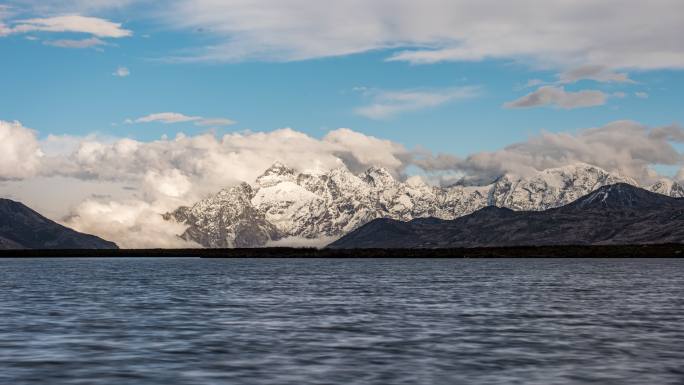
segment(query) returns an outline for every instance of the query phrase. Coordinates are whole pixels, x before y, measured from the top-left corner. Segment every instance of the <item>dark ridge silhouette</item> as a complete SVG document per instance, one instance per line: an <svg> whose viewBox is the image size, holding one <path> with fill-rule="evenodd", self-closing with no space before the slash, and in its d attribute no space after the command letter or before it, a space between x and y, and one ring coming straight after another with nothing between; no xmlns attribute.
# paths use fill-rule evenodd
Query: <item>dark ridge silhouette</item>
<svg viewBox="0 0 684 385"><path fill-rule="evenodd" d="M346 235L328 246L335 249L348 248L455 248L578 245L624 245L680 243L684 242L684 199L669 197L626 184L616 184L603 187L565 206L544 211L532 212L513 211L505 208L488 207L454 220L441 220L433 218L417 219L407 222L385 219L375 220Z"/></svg>
<svg viewBox="0 0 684 385"><path fill-rule="evenodd" d="M5 249L117 249L116 244L92 235L80 233L48 219L21 203L6 199L0 199L0 250Z"/></svg>

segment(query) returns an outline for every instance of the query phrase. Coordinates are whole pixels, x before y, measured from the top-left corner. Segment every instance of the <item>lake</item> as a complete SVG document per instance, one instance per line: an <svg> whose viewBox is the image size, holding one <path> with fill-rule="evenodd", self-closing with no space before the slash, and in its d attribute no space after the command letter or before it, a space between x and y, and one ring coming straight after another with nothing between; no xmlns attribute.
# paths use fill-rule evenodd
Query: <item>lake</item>
<svg viewBox="0 0 684 385"><path fill-rule="evenodd" d="M0 384L13 384L389 384L680 384L684 382L684 259L181 259L86 258L82 259L0 259Z"/></svg>

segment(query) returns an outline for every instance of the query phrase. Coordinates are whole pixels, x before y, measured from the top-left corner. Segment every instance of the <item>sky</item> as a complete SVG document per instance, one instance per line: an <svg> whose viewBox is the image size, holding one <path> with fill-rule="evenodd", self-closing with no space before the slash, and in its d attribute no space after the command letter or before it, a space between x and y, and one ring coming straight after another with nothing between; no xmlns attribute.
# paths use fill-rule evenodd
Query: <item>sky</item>
<svg viewBox="0 0 684 385"><path fill-rule="evenodd" d="M629 1L558 1L350 0L334 3L311 0L71 0L5 0L0 5L0 145L0 196L23 201L54 219L67 223L75 217L92 224L101 213L121 215L122 233L145 212L160 212L196 199L243 180L250 181L276 159L302 170L344 166L358 171L373 164L389 168L399 179L413 173L444 181L443 175L492 178L503 173L523 174L577 162L591 163L647 183L663 177L681 180L684 109L684 3L678 0Z"/></svg>

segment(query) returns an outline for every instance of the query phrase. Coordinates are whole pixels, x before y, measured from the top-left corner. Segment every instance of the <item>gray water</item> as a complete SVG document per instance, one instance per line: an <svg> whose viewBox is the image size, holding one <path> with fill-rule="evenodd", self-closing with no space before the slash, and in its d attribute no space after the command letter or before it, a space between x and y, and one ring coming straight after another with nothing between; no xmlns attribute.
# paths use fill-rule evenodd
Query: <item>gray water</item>
<svg viewBox="0 0 684 385"><path fill-rule="evenodd" d="M308 260L95 259L0 259L0 384L524 384L684 384L684 260L391 260Z"/></svg>

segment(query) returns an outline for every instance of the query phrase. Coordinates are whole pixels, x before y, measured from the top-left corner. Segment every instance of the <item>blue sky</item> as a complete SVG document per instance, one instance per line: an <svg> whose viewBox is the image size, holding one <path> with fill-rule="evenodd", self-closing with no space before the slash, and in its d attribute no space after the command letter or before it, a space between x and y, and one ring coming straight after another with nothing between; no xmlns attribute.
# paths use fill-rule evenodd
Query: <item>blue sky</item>
<svg viewBox="0 0 684 385"><path fill-rule="evenodd" d="M596 106L566 109L551 105L527 108L505 108L504 104L535 91L539 86L525 86L533 78L553 83L565 68L531 63L516 56L419 64L403 61L386 61L407 47L363 49L346 55L326 54L295 61L246 57L235 60L172 60L203 45L212 38L190 27L183 29L169 28L149 14L141 14L143 6L133 4L126 7L85 9L100 18L121 24L120 28L132 31L132 36L102 40L107 44L86 48L66 48L47 45L50 41L89 38L89 33L36 31L10 34L0 39L3 67L0 78L5 90L0 97L0 119L19 121L44 135L63 134L83 136L93 133L115 137L128 137L145 141L180 132L193 134L209 130L219 133L247 130L268 131L287 126L319 138L334 128L344 127L401 143L410 148L420 146L434 151L464 155L485 150L495 150L511 143L521 141L544 130L558 132L600 126L616 120L632 120L651 126L681 123L684 119L681 105L684 76L681 70L670 65L659 68L609 69L618 73L627 73L632 82L600 82L586 79L564 86L566 91L597 90L607 95L605 101ZM470 95L426 106L403 106L395 113L380 117L362 116L359 109L372 104L385 93L418 92L433 94L462 88L471 89ZM161 112L175 112L183 115L230 119L238 123L220 127L197 126L193 122L128 124L123 121ZM6 17L6 24L12 26L17 18L40 17L63 14L58 5L42 14L28 3L14 3L8 8L21 16ZM120 67L126 68L130 75L121 78L112 74Z"/></svg>

